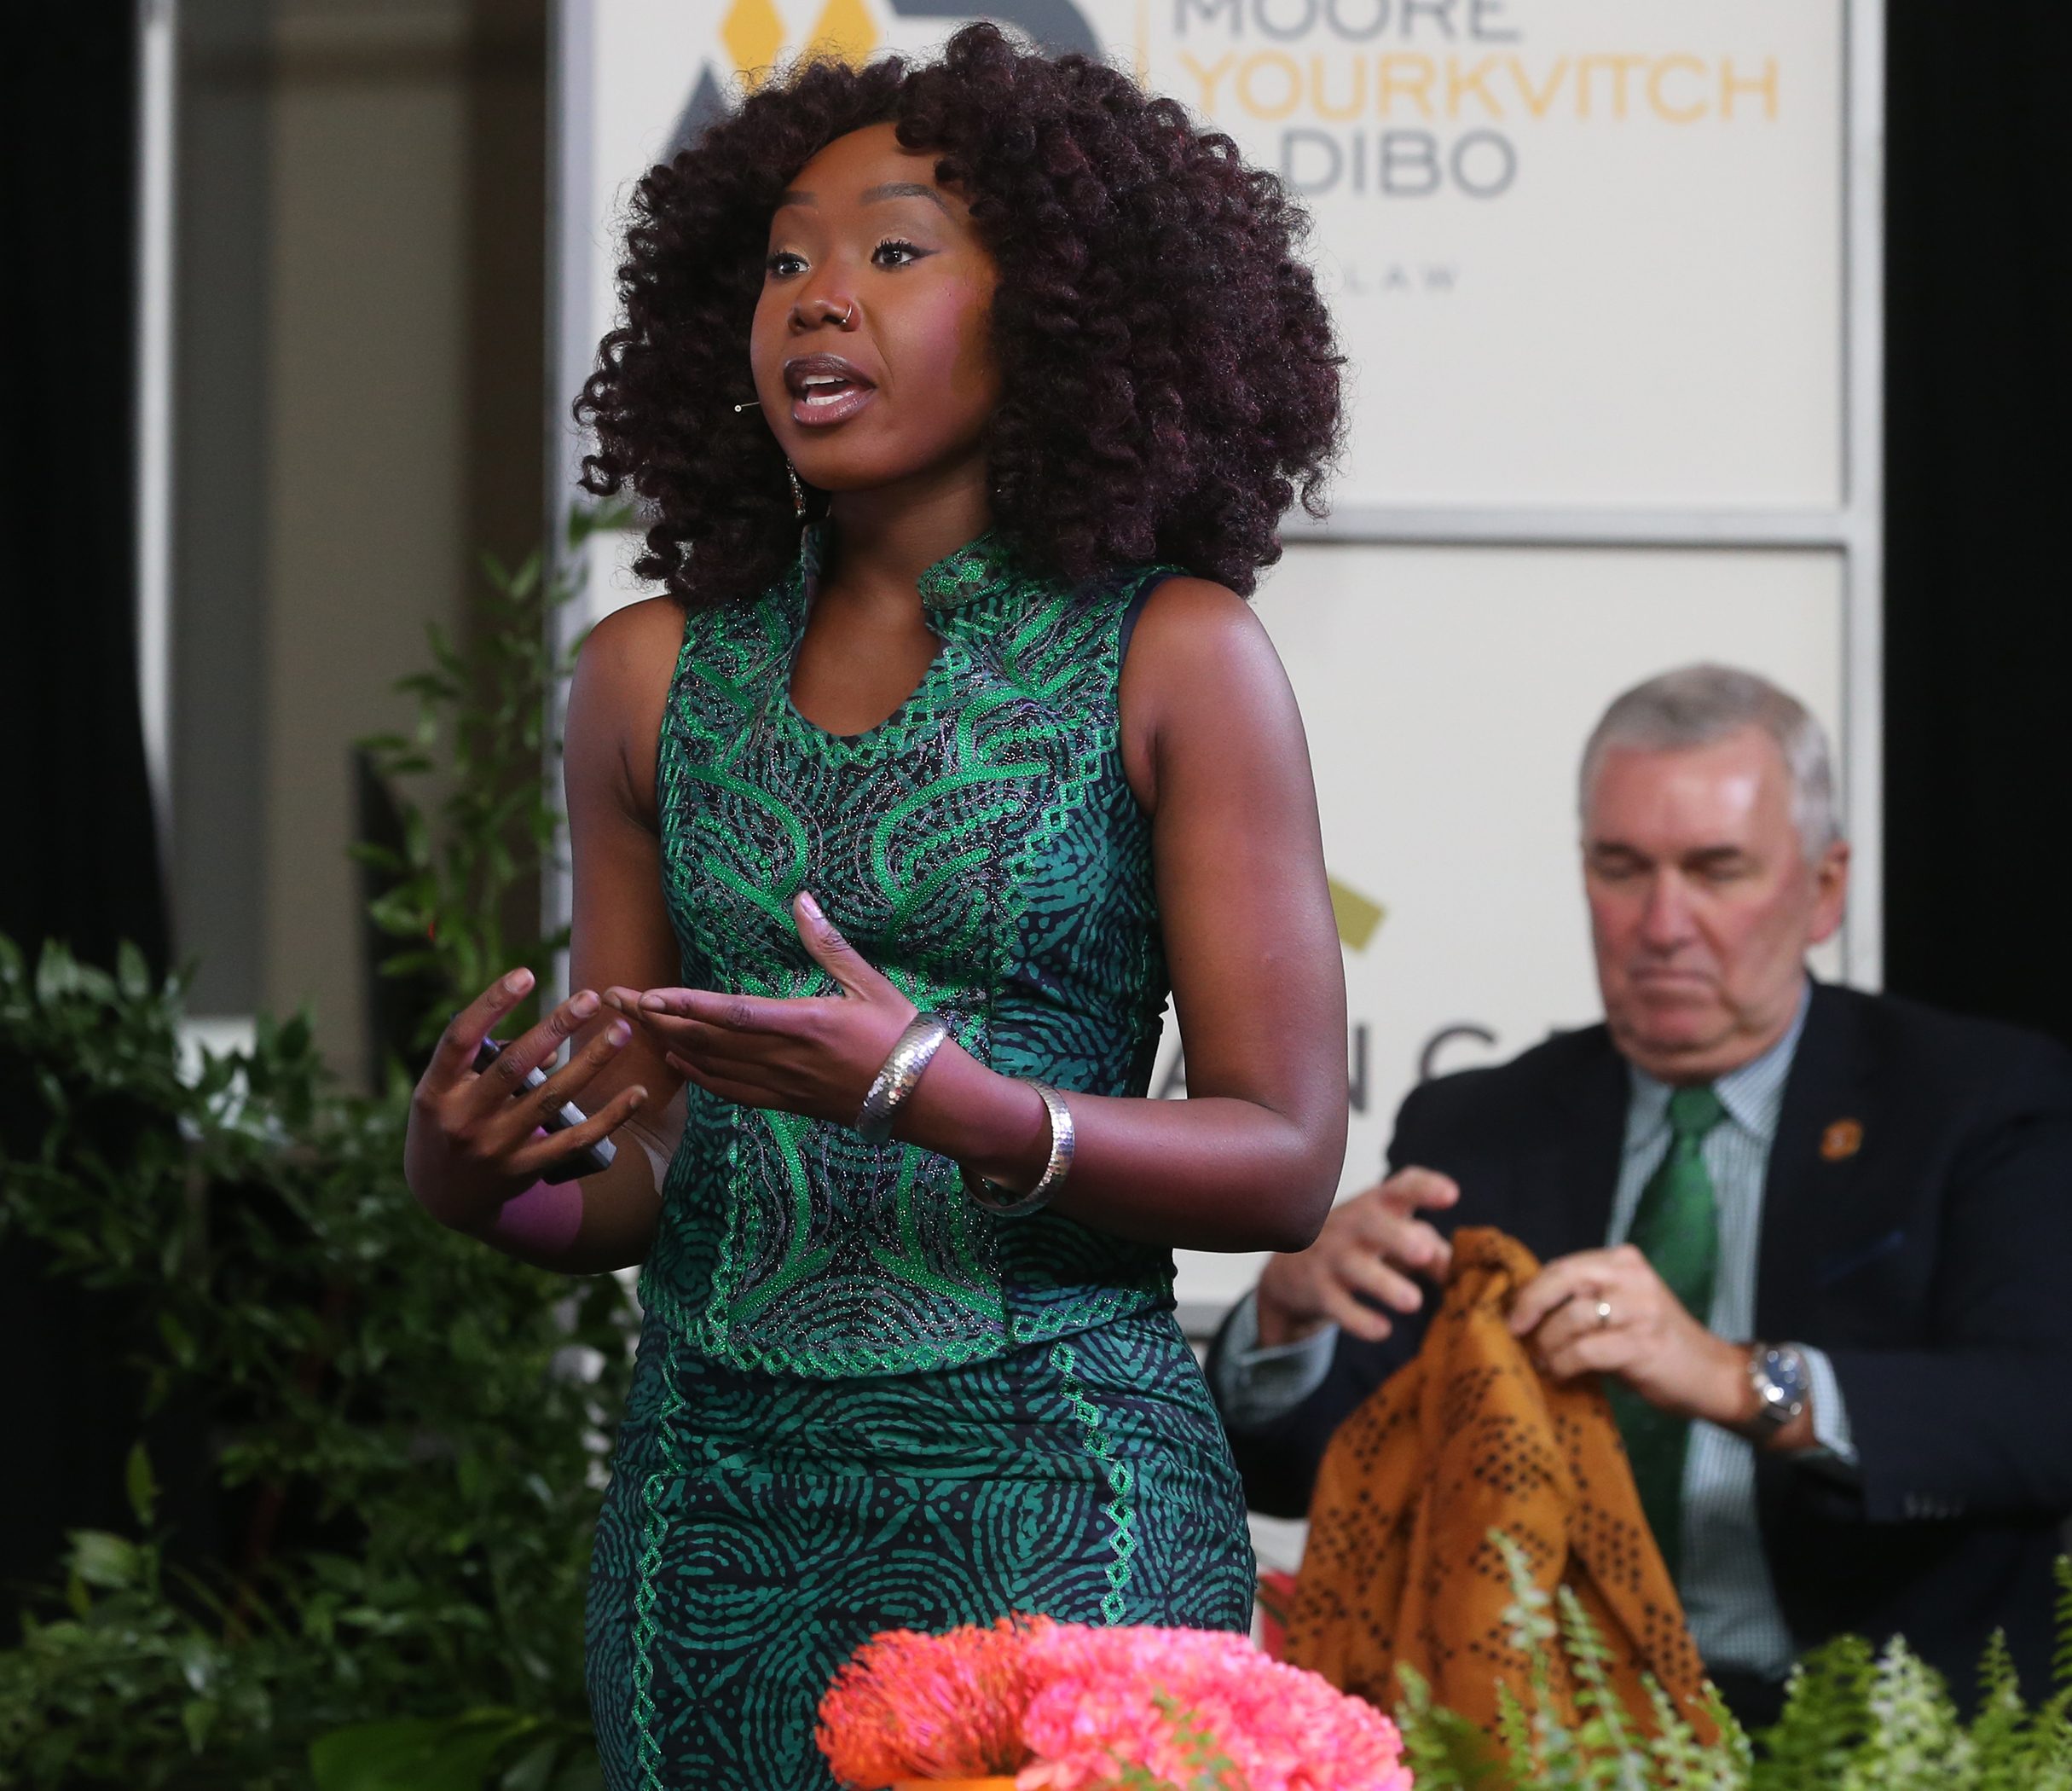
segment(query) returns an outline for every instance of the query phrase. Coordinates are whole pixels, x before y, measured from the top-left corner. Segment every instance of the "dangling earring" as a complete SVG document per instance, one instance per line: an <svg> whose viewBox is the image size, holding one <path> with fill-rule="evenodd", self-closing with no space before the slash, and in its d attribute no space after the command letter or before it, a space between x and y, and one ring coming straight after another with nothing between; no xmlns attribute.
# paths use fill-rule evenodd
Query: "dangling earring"
<svg viewBox="0 0 2072 1791"><path fill-rule="evenodd" d="M795 516L801 523L802 536L807 515L807 501L804 489L794 466L786 456L784 461L787 477L792 494ZM739 414L750 409L761 409L759 401L750 400L732 404L733 414ZM846 313L842 322L846 324L848 316Z"/></svg>
<svg viewBox="0 0 2072 1791"><path fill-rule="evenodd" d="M799 548L802 565L806 567L809 581L817 577L817 558L815 537L813 527L807 519L807 508L805 490L788 455L784 461L792 495L795 517L799 525Z"/></svg>

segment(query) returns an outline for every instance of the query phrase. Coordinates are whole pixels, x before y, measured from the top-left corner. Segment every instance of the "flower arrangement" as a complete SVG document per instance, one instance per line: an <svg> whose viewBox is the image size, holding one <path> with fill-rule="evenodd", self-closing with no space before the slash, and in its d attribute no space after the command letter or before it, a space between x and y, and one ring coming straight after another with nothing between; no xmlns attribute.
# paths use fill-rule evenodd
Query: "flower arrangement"
<svg viewBox="0 0 2072 1791"><path fill-rule="evenodd" d="M817 1740L836 1777L852 1786L883 1787L905 1779L938 1782L1014 1773L1028 1755L1022 1737L1022 1718L1033 1689L1025 1668L1032 1621L1004 1618L991 1627L966 1626L937 1636L895 1630L877 1634L841 1668L820 1705Z"/></svg>
<svg viewBox="0 0 2072 1791"><path fill-rule="evenodd" d="M841 1670L821 1704L818 1742L839 1780L857 1789L985 1780L1027 1791L1411 1791L1396 1725L1370 1706L1338 1692L1317 1675L1266 1658L1241 1636L1149 1627L1101 1628L1022 1617L931 1636L891 1631L872 1638Z"/></svg>

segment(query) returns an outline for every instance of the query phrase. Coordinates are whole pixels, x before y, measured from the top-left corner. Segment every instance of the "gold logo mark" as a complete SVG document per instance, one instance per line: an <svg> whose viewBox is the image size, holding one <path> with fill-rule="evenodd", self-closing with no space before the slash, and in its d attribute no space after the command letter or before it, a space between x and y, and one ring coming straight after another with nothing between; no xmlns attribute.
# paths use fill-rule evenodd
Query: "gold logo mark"
<svg viewBox="0 0 2072 1791"><path fill-rule="evenodd" d="M721 24L720 37L738 72L752 85L778 63L790 38L773 0L734 0ZM863 0L827 0L805 43L802 54L806 59L831 59L861 64L878 45L879 35Z"/></svg>
<svg viewBox="0 0 2072 1791"><path fill-rule="evenodd" d="M1329 896L1339 936L1345 946L1356 952L1363 952L1387 914L1386 907L1333 877L1328 879Z"/></svg>
<svg viewBox="0 0 2072 1791"><path fill-rule="evenodd" d="M809 57L836 59L853 64L861 64L878 44L877 32L862 0L828 0L807 43L807 53Z"/></svg>

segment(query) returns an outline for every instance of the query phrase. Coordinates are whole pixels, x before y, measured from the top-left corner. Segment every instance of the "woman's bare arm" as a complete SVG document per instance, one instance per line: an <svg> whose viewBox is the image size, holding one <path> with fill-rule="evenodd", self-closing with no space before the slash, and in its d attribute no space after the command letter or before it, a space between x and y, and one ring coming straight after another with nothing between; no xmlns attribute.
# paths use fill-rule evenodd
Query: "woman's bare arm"
<svg viewBox="0 0 2072 1791"><path fill-rule="evenodd" d="M600 1001L599 989L616 981L671 981L680 972L663 901L654 796L657 734L683 617L674 604L645 603L616 613L594 629L576 667L568 718L566 777L575 878L571 994L478 1075L472 1067L477 1046L531 988L530 972L516 971L485 990L450 1023L414 1093L405 1151L406 1174L419 1201L440 1222L540 1266L571 1273L598 1272L640 1262L651 1244L658 1216L660 1168L674 1143L670 1119L680 1080L663 1064L649 1035ZM559 1186L536 1180L580 1148L609 1135L618 1148L607 1171ZM577 1101L591 1117L570 1132L543 1135L541 1120L565 1101ZM529 1092L522 1079L535 1066L548 1074L545 1087ZM557 1069L553 1060L565 1040L569 1062Z"/></svg>
<svg viewBox="0 0 2072 1791"><path fill-rule="evenodd" d="M1125 761L1131 788L1151 818L1160 918L1184 1059L1188 1098L1178 1102L1070 1096L1078 1141L1074 1168L1055 1208L1091 1226L1154 1242L1205 1249L1298 1249L1311 1240L1329 1208L1343 1160L1348 1111L1345 986L1305 734L1287 677L1260 623L1232 592L1200 579L1171 579L1151 596L1136 629L1121 688ZM923 1079L905 1134L1004 1178L1027 1185L1046 1152L1048 1121L1022 1100L1020 1129L996 1120L983 1139L958 1116L998 1109L965 1072L969 1059Z"/></svg>
<svg viewBox="0 0 2072 1791"><path fill-rule="evenodd" d="M571 685L567 716L564 775L573 874L570 981L573 994L680 980L681 963L663 901L656 790L658 742L668 687L683 635L684 610L671 600L652 599L616 611L599 623L584 644ZM544 1266L577 1274L630 1266L644 1260L654 1240L661 1193L648 1150L622 1129L611 1170L583 1180L582 1227L563 1256ZM649 1093L635 1128L651 1132L661 1125L683 1081L665 1065L647 1034L636 1027L631 1040L592 1083L589 1104L601 1106L622 1088L638 1083Z"/></svg>

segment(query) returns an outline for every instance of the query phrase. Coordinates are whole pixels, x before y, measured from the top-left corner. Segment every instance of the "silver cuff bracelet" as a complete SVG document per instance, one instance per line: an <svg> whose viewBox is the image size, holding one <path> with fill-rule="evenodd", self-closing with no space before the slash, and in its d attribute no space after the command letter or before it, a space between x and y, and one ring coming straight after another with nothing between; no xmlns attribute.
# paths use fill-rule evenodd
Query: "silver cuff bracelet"
<svg viewBox="0 0 2072 1791"><path fill-rule="evenodd" d="M1030 1084L1042 1098L1048 1113L1050 1128L1050 1151L1044 1173L1035 1185L1022 1196L965 1168L961 1171L966 1192L976 1205L995 1216L1007 1218L1027 1216L1048 1205L1065 1182L1072 1166L1075 1147L1075 1131L1070 1110L1062 1096L1052 1087L1032 1079Z"/></svg>
<svg viewBox="0 0 2072 1791"><path fill-rule="evenodd" d="M855 1130L868 1143L879 1145L889 1140L895 1115L912 1093L926 1069L951 1032L947 1023L933 1013L917 1013L901 1033L869 1087L854 1122Z"/></svg>

